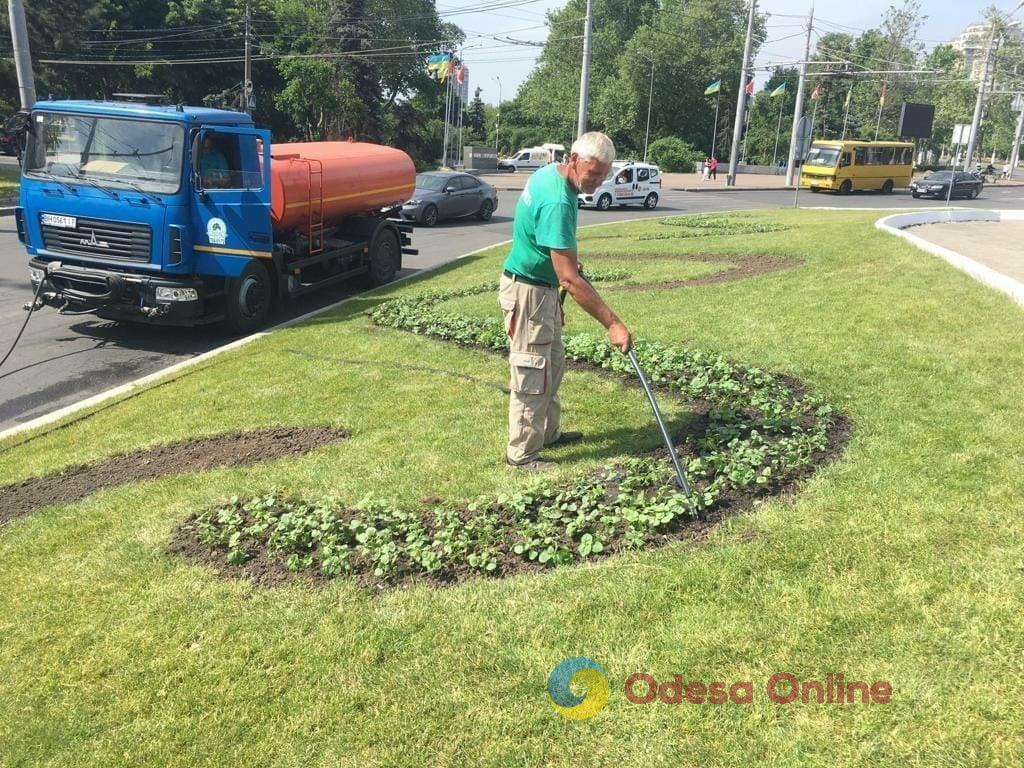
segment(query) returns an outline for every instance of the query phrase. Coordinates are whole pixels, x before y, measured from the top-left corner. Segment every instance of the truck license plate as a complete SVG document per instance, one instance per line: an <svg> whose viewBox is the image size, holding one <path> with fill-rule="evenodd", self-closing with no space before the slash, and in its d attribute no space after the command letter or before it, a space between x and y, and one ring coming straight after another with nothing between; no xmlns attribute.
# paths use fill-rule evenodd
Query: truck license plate
<svg viewBox="0 0 1024 768"><path fill-rule="evenodd" d="M41 224L45 226L51 226L60 228L75 229L77 224L77 217L59 215L44 213L41 217Z"/></svg>

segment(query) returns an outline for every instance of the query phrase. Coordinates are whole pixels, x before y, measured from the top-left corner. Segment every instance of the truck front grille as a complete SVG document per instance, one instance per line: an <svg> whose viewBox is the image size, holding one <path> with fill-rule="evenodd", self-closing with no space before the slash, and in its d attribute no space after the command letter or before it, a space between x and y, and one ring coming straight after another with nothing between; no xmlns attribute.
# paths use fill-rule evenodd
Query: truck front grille
<svg viewBox="0 0 1024 768"><path fill-rule="evenodd" d="M152 230L147 224L121 222L83 218L79 217L76 229L67 229L45 225L41 226L45 249L55 252L127 261L150 262Z"/></svg>

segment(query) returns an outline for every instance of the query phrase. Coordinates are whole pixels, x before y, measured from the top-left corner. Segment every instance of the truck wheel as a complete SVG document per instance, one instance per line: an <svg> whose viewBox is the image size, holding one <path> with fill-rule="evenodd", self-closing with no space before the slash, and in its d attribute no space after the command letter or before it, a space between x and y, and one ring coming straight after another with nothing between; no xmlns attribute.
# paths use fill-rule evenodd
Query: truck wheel
<svg viewBox="0 0 1024 768"><path fill-rule="evenodd" d="M265 325L269 317L272 304L272 291L268 274L264 265L256 261L251 261L238 277L227 279L225 294L226 309L224 323L227 330L232 333L241 334L250 333Z"/></svg>
<svg viewBox="0 0 1024 768"><path fill-rule="evenodd" d="M654 210L657 206L659 201L659 197L657 193L651 192L645 199L644 204L644 208L650 210Z"/></svg>
<svg viewBox="0 0 1024 768"><path fill-rule="evenodd" d="M421 218L421 224L426 227L431 227L435 226L438 220L438 210L436 206L431 204L426 207L423 212Z"/></svg>
<svg viewBox="0 0 1024 768"><path fill-rule="evenodd" d="M847 195L851 193L852 189L852 184L850 180L844 180L841 184L839 189L840 194Z"/></svg>
<svg viewBox="0 0 1024 768"><path fill-rule="evenodd" d="M885 194L889 194L893 192L894 185L892 180L886 180L883 185L881 191Z"/></svg>
<svg viewBox="0 0 1024 768"><path fill-rule="evenodd" d="M370 248L370 260L368 277L371 285L375 287L383 285L393 281L400 266L400 252L398 240L394 232L390 229L385 228L378 232Z"/></svg>
<svg viewBox="0 0 1024 768"><path fill-rule="evenodd" d="M494 206L490 199L485 199L481 204L480 208L477 214L478 219L485 222L490 220L493 214Z"/></svg>
<svg viewBox="0 0 1024 768"><path fill-rule="evenodd" d="M602 211L606 211L610 209L612 202L611 195L605 193L600 196L597 202L596 207Z"/></svg>

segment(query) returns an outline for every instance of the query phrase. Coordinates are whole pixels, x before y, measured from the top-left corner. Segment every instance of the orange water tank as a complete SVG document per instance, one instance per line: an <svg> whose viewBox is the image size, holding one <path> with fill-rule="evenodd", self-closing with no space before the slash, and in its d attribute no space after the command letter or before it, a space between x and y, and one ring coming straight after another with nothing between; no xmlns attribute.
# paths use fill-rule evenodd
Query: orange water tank
<svg viewBox="0 0 1024 768"><path fill-rule="evenodd" d="M415 184L415 167L410 157L399 149L363 142L314 142L306 143L276 144L271 147L271 214L275 229L284 230L306 226L309 217L311 189L316 218L322 178L323 221L328 224L342 217L365 213L402 203L411 197Z"/></svg>

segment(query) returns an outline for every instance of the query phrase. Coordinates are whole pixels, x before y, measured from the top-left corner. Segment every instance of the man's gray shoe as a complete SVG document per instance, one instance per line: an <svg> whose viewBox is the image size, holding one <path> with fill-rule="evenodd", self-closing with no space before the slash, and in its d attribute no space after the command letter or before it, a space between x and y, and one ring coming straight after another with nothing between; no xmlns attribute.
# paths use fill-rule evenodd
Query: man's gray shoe
<svg viewBox="0 0 1024 768"><path fill-rule="evenodd" d="M557 463L540 458L522 463L515 463L506 458L506 463L513 468L531 471L539 471L552 470L558 467Z"/></svg>
<svg viewBox="0 0 1024 768"><path fill-rule="evenodd" d="M557 439L545 445L545 447L550 447L573 444L583 440L583 433L576 431L563 431Z"/></svg>

